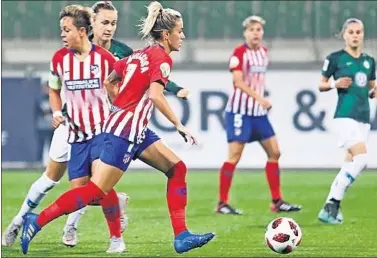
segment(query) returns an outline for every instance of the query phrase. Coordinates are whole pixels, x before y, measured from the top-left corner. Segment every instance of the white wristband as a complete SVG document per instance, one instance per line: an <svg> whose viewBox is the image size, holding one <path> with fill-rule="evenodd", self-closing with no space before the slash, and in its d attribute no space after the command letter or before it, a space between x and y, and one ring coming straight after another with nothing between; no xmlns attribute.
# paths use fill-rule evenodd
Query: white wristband
<svg viewBox="0 0 377 258"><path fill-rule="evenodd" d="M63 115L61 111L60 110L56 110L58 111L53 112L53 118L60 117L58 116L63 117Z"/></svg>
<svg viewBox="0 0 377 258"><path fill-rule="evenodd" d="M332 89L336 88L336 82L337 81L333 80L331 81L330 82L330 88Z"/></svg>

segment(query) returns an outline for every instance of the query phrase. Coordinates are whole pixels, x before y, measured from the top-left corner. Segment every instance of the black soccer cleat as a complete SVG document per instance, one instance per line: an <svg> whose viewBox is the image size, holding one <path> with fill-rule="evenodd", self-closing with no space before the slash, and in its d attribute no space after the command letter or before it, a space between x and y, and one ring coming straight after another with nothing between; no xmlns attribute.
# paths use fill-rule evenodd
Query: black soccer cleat
<svg viewBox="0 0 377 258"><path fill-rule="evenodd" d="M296 212L301 211L302 207L301 205L291 204L282 200L277 200L276 202L272 202L270 206L271 211L274 212Z"/></svg>
<svg viewBox="0 0 377 258"><path fill-rule="evenodd" d="M220 201L218 204L216 211L216 213L220 214L229 215L241 215L244 213L241 210L235 209L231 206L228 204Z"/></svg>

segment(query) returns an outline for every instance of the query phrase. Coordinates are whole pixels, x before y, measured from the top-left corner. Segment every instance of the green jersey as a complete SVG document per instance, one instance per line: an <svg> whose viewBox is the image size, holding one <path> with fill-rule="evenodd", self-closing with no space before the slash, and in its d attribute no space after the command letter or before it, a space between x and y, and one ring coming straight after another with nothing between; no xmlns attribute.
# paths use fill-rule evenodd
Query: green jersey
<svg viewBox="0 0 377 258"><path fill-rule="evenodd" d="M370 112L368 92L369 92L369 81L372 81L376 79L376 73L375 60L370 56L364 53L363 53L357 58L353 57L344 50L340 50L329 55L325 60L322 71L322 75L328 78L332 77L336 80L341 77L350 77L353 81L351 85L348 89L337 89L338 93L338 100L334 117L337 118L351 118L357 121L365 123L370 123Z"/></svg>
<svg viewBox="0 0 377 258"><path fill-rule="evenodd" d="M118 59L121 59L127 57L133 53L133 51L130 47L123 43L119 41L112 39L109 51Z"/></svg>

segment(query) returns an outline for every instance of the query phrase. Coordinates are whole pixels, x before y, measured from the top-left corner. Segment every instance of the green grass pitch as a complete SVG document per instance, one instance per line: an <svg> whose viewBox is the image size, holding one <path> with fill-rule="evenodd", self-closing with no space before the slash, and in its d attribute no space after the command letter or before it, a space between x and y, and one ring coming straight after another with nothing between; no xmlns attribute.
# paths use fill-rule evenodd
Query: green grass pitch
<svg viewBox="0 0 377 258"><path fill-rule="evenodd" d="M377 256L377 206L376 191L377 173L364 173L347 192L343 205L345 221L342 225L325 225L318 222L316 217L323 203L336 172L308 172L290 171L282 174L283 193L286 200L304 205L303 212L294 214L274 214L269 211L269 193L264 173L257 171L249 173L241 172L235 175L231 197L233 206L244 210L245 216L227 216L214 214L214 210L217 198L218 173L214 172L195 171L188 174L188 191L189 197L187 215L189 228L194 232L204 233L211 230L217 234L215 240L202 248L194 250L181 256L225 257L280 256L270 251L264 242L265 226L273 219L279 216L293 217L303 229L303 240L299 248L286 256L298 256L307 257L311 256L338 257ZM125 173L115 190L128 193L131 197L128 212L130 218L128 230L124 234L128 251L125 255L110 255L118 257L145 256L155 256L166 257L177 256L172 247L173 238L165 200L165 177L157 172L135 172ZM67 248L61 244L62 229L66 216L61 217L44 228L34 240L30 247L28 257L87 257L108 256L105 252L108 246L108 231L100 207L90 207L80 221L79 230L79 244L74 248ZM39 173L4 172L2 176L2 232L17 211L32 182L39 177ZM37 209L37 212L50 203L69 186L65 177L58 186L50 192ZM12 248L2 248L2 257L22 256L18 240Z"/></svg>

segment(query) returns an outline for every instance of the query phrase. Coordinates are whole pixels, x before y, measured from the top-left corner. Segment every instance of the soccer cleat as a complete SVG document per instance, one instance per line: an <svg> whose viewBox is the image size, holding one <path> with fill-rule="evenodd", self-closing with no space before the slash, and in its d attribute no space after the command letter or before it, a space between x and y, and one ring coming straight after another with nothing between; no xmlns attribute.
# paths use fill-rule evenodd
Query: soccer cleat
<svg viewBox="0 0 377 258"><path fill-rule="evenodd" d="M38 215L33 213L26 213L23 217L23 227L21 237L21 246L23 254L27 254L29 246L31 241L35 236L41 229L37 222Z"/></svg>
<svg viewBox="0 0 377 258"><path fill-rule="evenodd" d="M125 230L128 224L128 217L126 214L126 209L129 201L129 197L127 194L123 193L117 193L118 198L119 200L119 204L121 216L120 218L121 224L121 232L123 233Z"/></svg>
<svg viewBox="0 0 377 258"><path fill-rule="evenodd" d="M235 209L231 206L230 205L220 201L218 204L216 211L216 212L220 214L233 215L241 215L244 213L241 210Z"/></svg>
<svg viewBox="0 0 377 258"><path fill-rule="evenodd" d="M118 238L116 237L112 237L110 241L110 245L107 251L105 252L110 254L113 253L121 253L125 251L126 251L126 247L124 242L123 237Z"/></svg>
<svg viewBox="0 0 377 258"><path fill-rule="evenodd" d="M18 225L13 222L15 221L12 221L9 225L4 232L2 236L2 246L6 246L9 247L13 245L16 239L21 228L21 225Z"/></svg>
<svg viewBox="0 0 377 258"><path fill-rule="evenodd" d="M326 203L323 209L319 212L318 217L319 220L324 223L331 224L342 224L343 222L343 215L341 211L340 204L335 202L330 202Z"/></svg>
<svg viewBox="0 0 377 258"><path fill-rule="evenodd" d="M193 249L201 247L206 244L213 239L215 235L212 233L208 233L201 235L197 234L193 234L188 231L184 231L175 237L174 242L174 248L176 252L180 254L184 252L187 252Z"/></svg>
<svg viewBox="0 0 377 258"><path fill-rule="evenodd" d="M301 211L302 207L301 205L291 204L282 200L278 200L275 204L275 202L273 202L270 204L270 208L272 212L296 212Z"/></svg>
<svg viewBox="0 0 377 258"><path fill-rule="evenodd" d="M78 243L77 230L75 227L67 227L69 228L64 228L63 232L62 241L65 246L71 247L75 247L77 244Z"/></svg>

